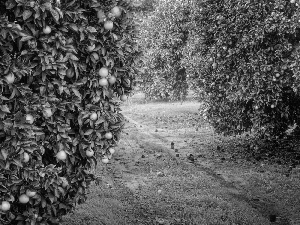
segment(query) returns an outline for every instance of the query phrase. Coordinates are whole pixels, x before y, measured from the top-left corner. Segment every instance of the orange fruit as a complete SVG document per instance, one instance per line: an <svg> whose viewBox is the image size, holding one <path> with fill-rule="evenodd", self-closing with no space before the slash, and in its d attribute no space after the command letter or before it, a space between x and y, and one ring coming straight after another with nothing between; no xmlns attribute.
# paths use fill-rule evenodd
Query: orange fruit
<svg viewBox="0 0 300 225"><path fill-rule="evenodd" d="M67 157L67 153L64 151L62 150L58 152L56 156L57 158L57 159L62 161L66 160Z"/></svg>
<svg viewBox="0 0 300 225"><path fill-rule="evenodd" d="M116 77L115 76L111 76L108 80L109 84L113 85L116 81Z"/></svg>
<svg viewBox="0 0 300 225"><path fill-rule="evenodd" d="M30 158L29 154L26 152L24 152L23 157L23 162L27 163L28 161L29 163Z"/></svg>
<svg viewBox="0 0 300 225"><path fill-rule="evenodd" d="M107 132L105 135L105 138L108 139L112 139L113 136L111 132Z"/></svg>
<svg viewBox="0 0 300 225"><path fill-rule="evenodd" d="M113 22L109 20L107 21L105 21L104 26L105 29L108 30L112 30L113 28Z"/></svg>
<svg viewBox="0 0 300 225"><path fill-rule="evenodd" d="M93 121L97 120L98 116L96 112L93 112L90 116L90 120L94 120Z"/></svg>
<svg viewBox="0 0 300 225"><path fill-rule="evenodd" d="M26 117L26 122L30 124L33 124L34 120L34 118L31 114L27 114Z"/></svg>
<svg viewBox="0 0 300 225"><path fill-rule="evenodd" d="M102 86L107 86L108 84L108 82L106 78L101 78L99 81L99 85Z"/></svg>
<svg viewBox="0 0 300 225"><path fill-rule="evenodd" d="M109 160L106 156L104 159L103 157L101 161L106 164L110 161Z"/></svg>
<svg viewBox="0 0 300 225"><path fill-rule="evenodd" d="M94 155L94 151L92 150L86 150L86 156L88 157L92 157Z"/></svg>
<svg viewBox="0 0 300 225"><path fill-rule="evenodd" d="M111 9L111 13L116 17L120 17L122 12L120 8L121 7L116 6L115 7Z"/></svg>
<svg viewBox="0 0 300 225"><path fill-rule="evenodd" d="M127 100L127 96L125 95L121 95L120 98L121 101L125 102Z"/></svg>
<svg viewBox="0 0 300 225"><path fill-rule="evenodd" d="M111 154L114 154L115 153L115 149L111 148L108 149Z"/></svg>
<svg viewBox="0 0 300 225"><path fill-rule="evenodd" d="M104 78L107 77L109 72L107 68L106 67L102 67L99 71L99 75Z"/></svg>
<svg viewBox="0 0 300 225"><path fill-rule="evenodd" d="M19 202L23 204L25 204L29 202L29 197L25 194L23 194L19 196Z"/></svg>
<svg viewBox="0 0 300 225"><path fill-rule="evenodd" d="M26 195L29 197L34 197L36 195L36 191L32 191L28 189L26 191Z"/></svg>
<svg viewBox="0 0 300 225"><path fill-rule="evenodd" d="M46 25L44 29L43 27L43 33L46 34L50 34L51 32L51 27L47 26Z"/></svg>
<svg viewBox="0 0 300 225"><path fill-rule="evenodd" d="M5 77L8 84L10 84L14 83L15 79L15 77L13 73L11 73L6 76Z"/></svg>
<svg viewBox="0 0 300 225"><path fill-rule="evenodd" d="M10 209L11 205L10 204L8 201L3 201L1 205L0 206L0 210L5 211L11 210Z"/></svg>

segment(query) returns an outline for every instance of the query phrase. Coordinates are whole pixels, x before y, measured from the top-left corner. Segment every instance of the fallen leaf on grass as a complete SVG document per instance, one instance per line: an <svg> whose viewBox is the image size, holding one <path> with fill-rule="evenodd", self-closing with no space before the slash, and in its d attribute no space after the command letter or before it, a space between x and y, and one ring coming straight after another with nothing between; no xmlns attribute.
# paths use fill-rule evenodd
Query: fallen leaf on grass
<svg viewBox="0 0 300 225"><path fill-rule="evenodd" d="M163 172L157 172L157 176L160 177L164 177L165 176Z"/></svg>
<svg viewBox="0 0 300 225"><path fill-rule="evenodd" d="M165 224L165 220L161 218L156 218L156 222L159 224Z"/></svg>
<svg viewBox="0 0 300 225"><path fill-rule="evenodd" d="M160 153L158 153L154 155L158 158L161 158L162 156L162 154Z"/></svg>

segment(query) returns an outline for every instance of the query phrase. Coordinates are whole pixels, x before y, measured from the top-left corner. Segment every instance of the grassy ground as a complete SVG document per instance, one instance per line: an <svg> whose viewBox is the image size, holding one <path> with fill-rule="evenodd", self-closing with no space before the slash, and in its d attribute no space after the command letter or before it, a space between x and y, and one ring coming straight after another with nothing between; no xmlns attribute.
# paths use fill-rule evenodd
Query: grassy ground
<svg viewBox="0 0 300 225"><path fill-rule="evenodd" d="M114 159L106 166L100 165L95 172L104 179L101 186L92 186L88 201L78 207L75 213L65 217L63 225L70 225L81 224L85 225L118 224L139 225L150 224L225 225L250 225L285 224L300 225L300 166L296 167L286 175L288 169L286 163L276 164L270 160L266 160L262 157L258 160L251 154L246 153L244 143L247 137L243 136L227 138L214 134L213 130L203 121L198 113L199 103L193 102L175 103L155 102L144 104L142 95L137 95L132 98L130 103L123 104L123 112L128 120L124 134ZM171 150L171 142L175 144Z"/></svg>

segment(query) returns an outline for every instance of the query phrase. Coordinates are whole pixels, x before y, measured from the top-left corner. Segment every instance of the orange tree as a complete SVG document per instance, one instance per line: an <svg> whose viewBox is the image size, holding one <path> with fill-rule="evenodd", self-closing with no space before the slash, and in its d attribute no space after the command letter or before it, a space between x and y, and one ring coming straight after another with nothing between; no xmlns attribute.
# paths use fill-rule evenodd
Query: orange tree
<svg viewBox="0 0 300 225"><path fill-rule="evenodd" d="M88 186L97 178L89 170L97 163L97 157L104 163L108 163L114 152L114 147L119 139L124 120L119 108L121 99L131 91L133 78L133 64L136 52L134 44L135 30L130 2L119 0L56 0L5 0L0 2L0 150L0 224L58 224L62 216L73 210L75 205L85 201Z"/></svg>
<svg viewBox="0 0 300 225"><path fill-rule="evenodd" d="M269 137L281 137L289 125L299 124L300 100L298 92L299 88L299 53L300 27L299 6L295 1L279 0L264 1L224 0L217 1L208 0L203 2L198 1L193 12L193 19L195 23L191 26L196 35L190 38L185 57L185 64L192 73L193 82L205 93L206 101L208 107L206 113L208 118L218 132L228 134L239 133L249 130L257 132L257 134Z"/></svg>
<svg viewBox="0 0 300 225"><path fill-rule="evenodd" d="M181 64L181 60L183 57L182 51L188 38L189 30L190 10L189 6L190 0L180 1L174 1L168 0L166 1L158 1L153 12L149 13L147 17L144 19L139 28L140 32L139 44L140 48L143 53L142 62L142 66L144 70L141 76L142 85L146 94L153 97L169 97L173 99L178 99L186 96L188 88L185 69Z"/></svg>

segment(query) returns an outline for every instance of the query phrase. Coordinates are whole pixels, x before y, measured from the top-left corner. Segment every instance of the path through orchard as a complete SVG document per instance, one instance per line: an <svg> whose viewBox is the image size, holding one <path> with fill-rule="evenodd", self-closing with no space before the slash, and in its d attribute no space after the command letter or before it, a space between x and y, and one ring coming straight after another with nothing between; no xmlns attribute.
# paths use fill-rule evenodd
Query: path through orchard
<svg viewBox="0 0 300 225"><path fill-rule="evenodd" d="M79 206L74 215L70 215L65 218L64 225L70 224L125 224L165 224L169 225L184 224L219 224L224 225L238 224L245 225L290 224L295 225L300 223L300 199L296 196L300 196L299 167L287 179L283 174L285 168L252 161L239 154L228 153L223 151L224 145L222 140L212 133L212 129L204 123L197 111L199 104L192 102L182 103L166 103L132 104L123 107L123 112L127 119L125 131L113 160L106 166L100 165L96 172L98 175L105 174L101 186L92 186L87 203ZM173 141L174 149L170 148Z"/></svg>

